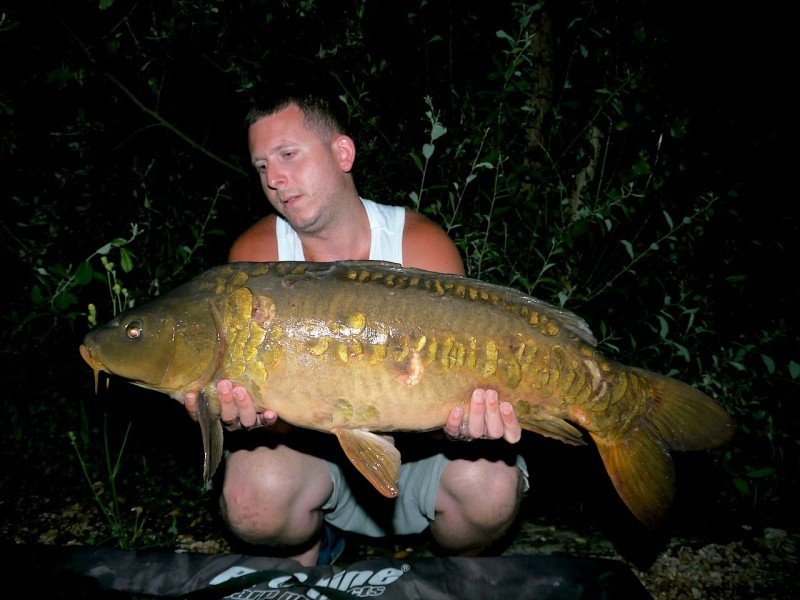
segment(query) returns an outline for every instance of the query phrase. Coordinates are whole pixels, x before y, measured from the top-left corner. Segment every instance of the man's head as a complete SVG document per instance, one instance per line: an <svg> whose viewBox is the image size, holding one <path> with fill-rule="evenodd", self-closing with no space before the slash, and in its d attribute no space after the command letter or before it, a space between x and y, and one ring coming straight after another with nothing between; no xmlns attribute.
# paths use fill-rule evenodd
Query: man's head
<svg viewBox="0 0 800 600"><path fill-rule="evenodd" d="M296 231L312 234L335 229L336 223L346 219L359 201L351 173L356 153L354 141L343 133L341 123L326 101L316 96L285 96L284 98L260 105L248 113L248 140L252 164L257 169L263 190L278 214L284 217Z"/></svg>
<svg viewBox="0 0 800 600"><path fill-rule="evenodd" d="M329 143L338 135L347 135L341 119L328 100L320 96L312 94L301 95L297 94L287 94L269 100L252 108L246 116L245 121L248 128L260 120L280 112L292 105L298 106L304 117L303 125L319 136L324 142Z"/></svg>

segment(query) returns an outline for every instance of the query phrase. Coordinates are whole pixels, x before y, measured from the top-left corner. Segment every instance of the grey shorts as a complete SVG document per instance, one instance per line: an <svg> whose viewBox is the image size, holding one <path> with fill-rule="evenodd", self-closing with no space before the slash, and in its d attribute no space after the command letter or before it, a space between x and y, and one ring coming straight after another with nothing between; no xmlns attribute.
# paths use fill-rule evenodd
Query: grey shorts
<svg viewBox="0 0 800 600"><path fill-rule="evenodd" d="M322 507L327 522L341 530L372 537L381 537L387 535L402 535L422 533L435 517L435 504L442 472L450 460L443 453L401 463L399 484L400 494L394 499L383 498L351 465L342 466L326 460L334 485L333 495ZM518 455L515 461L524 478L524 491L529 490L529 479L527 467L523 458Z"/></svg>

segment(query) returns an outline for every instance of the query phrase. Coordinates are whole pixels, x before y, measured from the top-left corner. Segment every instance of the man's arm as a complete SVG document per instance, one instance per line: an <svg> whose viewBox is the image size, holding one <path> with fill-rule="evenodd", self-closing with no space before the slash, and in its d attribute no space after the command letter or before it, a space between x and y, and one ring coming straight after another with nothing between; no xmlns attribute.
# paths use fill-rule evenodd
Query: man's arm
<svg viewBox="0 0 800 600"><path fill-rule="evenodd" d="M246 230L236 239L229 252L228 262L238 262L242 261L253 262L269 262L278 260L278 250L275 229L276 219L275 215L270 215L261 219Z"/></svg>
<svg viewBox="0 0 800 600"><path fill-rule="evenodd" d="M465 271L459 251L450 237L437 225L419 213L407 209L403 238L403 262L404 266L424 269L435 272L449 274L464 275Z"/></svg>

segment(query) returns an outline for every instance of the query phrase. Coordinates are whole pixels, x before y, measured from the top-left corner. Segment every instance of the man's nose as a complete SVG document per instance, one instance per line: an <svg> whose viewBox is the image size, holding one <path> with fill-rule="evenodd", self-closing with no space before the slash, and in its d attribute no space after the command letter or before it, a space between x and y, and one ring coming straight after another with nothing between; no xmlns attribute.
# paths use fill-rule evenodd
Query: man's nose
<svg viewBox="0 0 800 600"><path fill-rule="evenodd" d="M286 185L286 177L284 173L280 170L275 168L268 168L267 176L267 180L268 186L274 189L277 189Z"/></svg>

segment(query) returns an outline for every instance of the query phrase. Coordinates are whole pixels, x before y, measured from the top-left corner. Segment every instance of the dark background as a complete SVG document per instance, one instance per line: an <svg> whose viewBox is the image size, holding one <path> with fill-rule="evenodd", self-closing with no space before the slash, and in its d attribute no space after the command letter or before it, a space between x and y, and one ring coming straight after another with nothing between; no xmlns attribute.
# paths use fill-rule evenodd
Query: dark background
<svg viewBox="0 0 800 600"><path fill-rule="evenodd" d="M477 147L485 124L491 128L484 159L506 158L507 193L491 205L492 184L478 178L452 231L474 276L521 288L556 304L564 290L576 290L565 306L587 318L606 352L626 362L675 375L719 397L741 426L732 448L678 458L678 514L689 523L705 519L792 522L797 494L797 379L798 223L795 216L792 51L788 16L769 4L743 12L723 3L567 2L551 6L554 91L546 113L548 168L534 169L542 158L524 139L522 100L528 92L527 64L505 89L501 79L510 59L495 31L515 31L518 4L499 1L468 8L460 2L122 2L103 8L97 1L60 4L21 1L4 10L0 31L3 70L0 103L3 180L2 248L7 281L2 342L7 423L2 445L9 472L2 489L8 519L33 494L56 503L61 495L85 504L93 501L68 432L75 432L92 480L109 482L103 459L127 439L120 471L129 499L139 494L157 506L173 492L201 505L199 435L176 402L121 384L94 397L90 374L78 355L89 303L96 304L101 323L115 312L106 272L95 251L111 241L130 238L132 222L144 231L132 241L108 253L132 300L138 303L224 260L233 238L269 209L248 163L243 117L252 100L278 86L313 83L348 98L350 125L360 149L355 174L362 196L412 206L408 193L420 190L420 173L411 157L429 140L425 98L430 95L448 129L426 178L425 213L444 225L450 216L440 206L473 157L459 151ZM533 505L626 519L593 453L530 436L523 446L534 471ZM587 160L586 123L602 122L610 150L593 209L615 224L609 232L590 219L561 227L558 186L568 187ZM664 210L677 220L697 209L706 193L720 199L690 226L665 237L658 250L629 270L618 239L662 239ZM627 185L640 190L636 156L658 163L656 186L620 207L614 200ZM528 288L552 239L560 250L547 277ZM628 80L616 112L596 93ZM483 263L469 233L482 232L494 206ZM658 336L657 314L669 320L670 336ZM680 122L687 122L687 136L670 135Z"/></svg>

